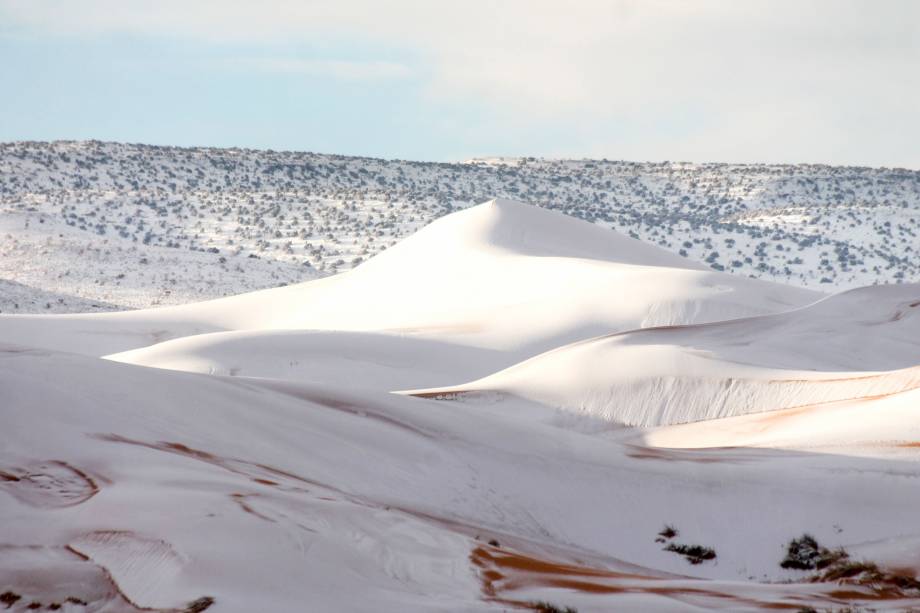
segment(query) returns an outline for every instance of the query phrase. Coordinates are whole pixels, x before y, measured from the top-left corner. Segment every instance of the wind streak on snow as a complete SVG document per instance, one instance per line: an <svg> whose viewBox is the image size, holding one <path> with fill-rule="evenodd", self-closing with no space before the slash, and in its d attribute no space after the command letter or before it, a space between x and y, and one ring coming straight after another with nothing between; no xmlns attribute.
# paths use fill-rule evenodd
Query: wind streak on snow
<svg viewBox="0 0 920 613"><path fill-rule="evenodd" d="M147 537L127 530L98 530L80 536L70 542L68 548L86 557L107 570L119 586L121 591L135 603L149 603L156 600L162 587L169 585L181 572L185 561L173 548L169 543L160 539Z"/></svg>
<svg viewBox="0 0 920 613"><path fill-rule="evenodd" d="M5 608L16 611L37 610L87 611L137 613L199 613L206 610L215 601L212 597L202 597L181 607L150 608L138 605L124 591L108 567L79 550L77 546L17 545L0 544L0 589L3 593Z"/></svg>

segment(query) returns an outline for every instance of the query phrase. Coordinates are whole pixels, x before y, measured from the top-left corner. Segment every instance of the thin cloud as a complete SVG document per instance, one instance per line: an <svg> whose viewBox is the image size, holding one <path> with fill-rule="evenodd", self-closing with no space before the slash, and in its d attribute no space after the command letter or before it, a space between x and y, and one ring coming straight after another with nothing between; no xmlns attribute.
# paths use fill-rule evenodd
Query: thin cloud
<svg viewBox="0 0 920 613"><path fill-rule="evenodd" d="M274 52L277 45L324 45L331 48L385 49L408 62L277 59L248 61L247 69L355 80L400 79L419 74L420 92L433 114L477 112L482 119L463 129L469 138L493 143L496 135L476 132L486 125L502 125L505 138L527 145L526 135L541 131L571 135L558 151L600 152L619 158L749 161L807 160L840 163L917 165L916 142L920 142L920 128L915 109L920 107L920 3L907 0L755 0L747 1L589 0L567 5L547 0L470 1L462 3L416 1L268 0L259 3L240 0L161 0L154 2L134 0L0 0L0 21L13 30L37 36L95 36L108 33L189 39L218 46L241 44ZM519 153L553 155L552 149Z"/></svg>
<svg viewBox="0 0 920 613"><path fill-rule="evenodd" d="M244 58L227 63L234 68L253 71L335 78L340 80L353 81L403 79L412 76L412 71L406 66L399 63L383 61L365 61L287 58Z"/></svg>

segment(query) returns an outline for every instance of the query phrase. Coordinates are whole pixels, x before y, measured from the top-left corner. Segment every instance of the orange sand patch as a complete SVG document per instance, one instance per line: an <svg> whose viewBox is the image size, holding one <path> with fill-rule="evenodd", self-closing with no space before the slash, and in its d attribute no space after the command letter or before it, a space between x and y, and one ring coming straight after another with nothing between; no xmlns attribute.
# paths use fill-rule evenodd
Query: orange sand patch
<svg viewBox="0 0 920 613"><path fill-rule="evenodd" d="M623 572L546 559L500 547L480 545L471 550L470 560L478 572L484 599L517 609L535 609L534 603L514 594L524 589L551 588L593 595L642 594L659 596L699 607L752 610L799 610L807 605L836 609L841 606L865 602L897 602L905 609L918 606L920 599L907 597L903 591L890 586L862 586L843 584L819 588L813 583L787 584L751 584L775 590L775 598L769 599L746 596L744 583L717 584L709 581L684 578L671 578L633 572ZM565 592L560 592L559 605L565 605Z"/></svg>

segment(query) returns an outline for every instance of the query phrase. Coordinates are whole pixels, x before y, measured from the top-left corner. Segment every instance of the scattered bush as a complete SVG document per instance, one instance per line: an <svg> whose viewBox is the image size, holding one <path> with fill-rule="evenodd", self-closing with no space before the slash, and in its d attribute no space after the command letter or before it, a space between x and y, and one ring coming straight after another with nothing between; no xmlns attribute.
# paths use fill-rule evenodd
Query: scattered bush
<svg viewBox="0 0 920 613"><path fill-rule="evenodd" d="M819 545L814 537L807 533L796 539L792 539L787 546L786 557L781 561L780 566L785 569L806 570L821 570L848 558L848 554L842 549L831 550Z"/></svg>
<svg viewBox="0 0 920 613"><path fill-rule="evenodd" d="M688 545L675 543L671 542L662 550L676 553L685 556L690 563L696 565L708 560L716 559L716 553L714 549L698 545ZM659 543L663 543L678 536L679 532L677 528L670 524L666 524L656 537L655 542Z"/></svg>
<svg viewBox="0 0 920 613"><path fill-rule="evenodd" d="M787 569L806 570L815 569L817 561L820 555L820 548L815 538L809 534L805 533L802 537L796 539L792 539L787 546L787 554L780 564L782 568Z"/></svg>
<svg viewBox="0 0 920 613"><path fill-rule="evenodd" d="M667 524L657 535L665 539L670 539L675 537L679 535L679 532L673 525Z"/></svg>
<svg viewBox="0 0 920 613"><path fill-rule="evenodd" d="M822 573L812 578L813 581L838 581L860 577L868 582L872 582L883 575L876 564L872 562L846 560L833 565Z"/></svg>
<svg viewBox="0 0 920 613"><path fill-rule="evenodd" d="M21 596L11 591L6 591L0 595L0 603L5 604L7 608L11 608L15 603L21 599Z"/></svg>
<svg viewBox="0 0 920 613"><path fill-rule="evenodd" d="M204 596L189 603L184 610L183 613L200 613L208 609L215 601L214 597Z"/></svg>
<svg viewBox="0 0 920 613"><path fill-rule="evenodd" d="M672 543L663 548L666 551L677 553L684 556L692 565L697 565L705 561L712 560L717 557L715 550L708 547L697 545L688 545Z"/></svg>
<svg viewBox="0 0 920 613"><path fill-rule="evenodd" d="M893 589L902 594L907 591L920 595L920 581L916 577L882 570L875 562L852 560L847 552L842 548L830 549L820 546L811 534L803 534L800 538L794 539L787 545L787 554L780 565L784 568L820 571L808 578L813 582L836 582L867 586L877 590L884 588Z"/></svg>
<svg viewBox="0 0 920 613"><path fill-rule="evenodd" d="M570 607L562 608L547 602L541 601L537 601L529 604L536 611L540 613L577 613L577 609Z"/></svg>
<svg viewBox="0 0 920 613"><path fill-rule="evenodd" d="M884 587L893 587L902 592L909 590L920 594L920 582L915 577L891 572L886 572L879 568L876 563L868 561L856 561L844 560L832 565L823 572L812 577L812 582L828 582L833 581L871 586L877 589Z"/></svg>

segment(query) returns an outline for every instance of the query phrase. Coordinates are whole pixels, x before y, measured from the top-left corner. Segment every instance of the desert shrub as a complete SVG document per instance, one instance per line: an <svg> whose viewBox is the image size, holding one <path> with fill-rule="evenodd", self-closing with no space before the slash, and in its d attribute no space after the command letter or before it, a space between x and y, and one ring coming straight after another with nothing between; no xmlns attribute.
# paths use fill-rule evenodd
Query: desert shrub
<svg viewBox="0 0 920 613"><path fill-rule="evenodd" d="M540 613L577 613L577 609L570 607L566 607L562 608L548 602L542 601L538 601L529 604L536 611Z"/></svg>
<svg viewBox="0 0 920 613"><path fill-rule="evenodd" d="M678 536L679 532L673 525L667 524L657 535L665 539L670 539Z"/></svg>
<svg viewBox="0 0 920 613"><path fill-rule="evenodd" d="M808 578L813 582L836 582L868 586L875 589L892 588L903 595L905 592L920 593L920 580L912 576L895 572L884 571L874 562L862 560L852 560L847 552L842 548L830 549L820 546L812 535L804 534L800 538L794 539L787 545L787 554L781 563L781 567L802 570L819 570Z"/></svg>
<svg viewBox="0 0 920 613"><path fill-rule="evenodd" d="M690 563L695 565L716 558L716 552L711 548L699 545L689 545L670 542L663 550L683 555ZM660 543L664 543L678 536L679 532L676 527L670 524L666 524L656 537L655 542Z"/></svg>
<svg viewBox="0 0 920 613"><path fill-rule="evenodd" d="M715 550L711 548L699 545L690 545L671 543L664 548L665 551L677 553L684 556L691 564L696 565L706 561L715 559L717 556Z"/></svg>
<svg viewBox="0 0 920 613"><path fill-rule="evenodd" d="M200 613L208 609L215 601L213 597L208 596L204 596L193 601L188 604L182 613Z"/></svg>
<svg viewBox="0 0 920 613"><path fill-rule="evenodd" d="M841 548L832 550L819 545L814 537L806 533L800 537L793 539L788 543L786 557L781 561L780 566L785 569L806 570L821 570L848 558L848 554Z"/></svg>
<svg viewBox="0 0 920 613"><path fill-rule="evenodd" d="M786 569L806 570L815 569L817 560L820 554L820 547L815 538L809 534L805 533L799 538L792 539L787 546L787 551L786 556L779 565Z"/></svg>
<svg viewBox="0 0 920 613"><path fill-rule="evenodd" d="M838 581L846 579L860 578L864 582L872 583L882 579L883 574L875 563L863 561L851 561L847 560L832 565L814 579L817 581Z"/></svg>
<svg viewBox="0 0 920 613"><path fill-rule="evenodd" d="M830 566L824 572L812 577L812 581L819 582L827 582L834 581L872 586L877 588L884 587L893 587L902 592L909 590L920 593L920 582L914 577L894 572L887 572L880 569L876 563L869 561L852 561L844 559Z"/></svg>
<svg viewBox="0 0 920 613"><path fill-rule="evenodd" d="M0 603L7 605L6 608L10 608L18 601L22 598L20 595L15 593L11 591L6 591L0 595Z"/></svg>

